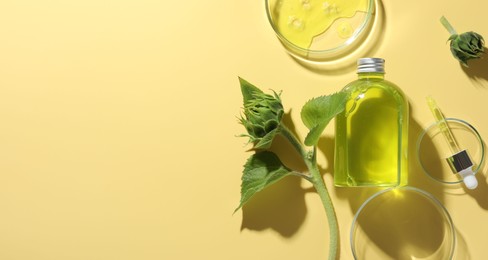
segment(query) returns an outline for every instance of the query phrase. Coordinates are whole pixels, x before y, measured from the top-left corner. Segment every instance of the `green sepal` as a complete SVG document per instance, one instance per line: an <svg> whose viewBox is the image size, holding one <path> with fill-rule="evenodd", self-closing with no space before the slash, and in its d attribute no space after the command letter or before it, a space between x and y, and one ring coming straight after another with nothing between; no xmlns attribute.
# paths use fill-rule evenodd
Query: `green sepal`
<svg viewBox="0 0 488 260"><path fill-rule="evenodd" d="M448 38L447 42L448 42L457 38L458 36L458 34L453 34Z"/></svg>
<svg viewBox="0 0 488 260"><path fill-rule="evenodd" d="M249 158L244 166L241 188L241 198L239 206L235 209L234 213L240 209L246 202L248 202L253 195L280 180L286 176L291 175L292 171L283 164L277 156L277 155L269 151L263 151L254 154Z"/></svg>
<svg viewBox="0 0 488 260"><path fill-rule="evenodd" d="M256 143L255 142L254 148L257 149L268 149L271 145L274 138L278 132L278 129L275 129L267 134Z"/></svg>
<svg viewBox="0 0 488 260"><path fill-rule="evenodd" d="M238 77L240 84L242 94L243 98L243 103L245 104L249 102L250 100L254 99L255 94L258 93L262 93L264 92L252 84L245 80L240 77Z"/></svg>

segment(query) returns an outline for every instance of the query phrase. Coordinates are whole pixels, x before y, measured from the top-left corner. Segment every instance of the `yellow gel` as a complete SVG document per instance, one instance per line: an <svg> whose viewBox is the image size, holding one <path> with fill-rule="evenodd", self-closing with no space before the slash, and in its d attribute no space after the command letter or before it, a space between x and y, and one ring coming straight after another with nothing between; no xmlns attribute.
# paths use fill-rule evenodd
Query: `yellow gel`
<svg viewBox="0 0 488 260"><path fill-rule="evenodd" d="M306 49L310 46L314 37L323 33L339 18L353 17L358 12L366 12L368 7L367 0L280 0L273 10L273 18L277 29L283 37L296 46ZM346 37L352 35L353 28L349 28L343 26L342 31L337 33L342 37Z"/></svg>

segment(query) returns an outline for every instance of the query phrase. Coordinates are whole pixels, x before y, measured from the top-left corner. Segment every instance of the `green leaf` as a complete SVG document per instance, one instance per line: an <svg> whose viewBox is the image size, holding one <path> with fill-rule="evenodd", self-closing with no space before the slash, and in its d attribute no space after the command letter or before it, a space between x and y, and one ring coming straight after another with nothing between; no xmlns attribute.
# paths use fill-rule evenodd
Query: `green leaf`
<svg viewBox="0 0 488 260"><path fill-rule="evenodd" d="M344 92L338 92L331 95L323 96L311 99L304 105L301 111L301 116L302 120L305 125L310 131L306 137L304 143L309 146L316 145L323 131L328 124L336 115L340 113L345 109L345 105L347 98L347 94Z"/></svg>
<svg viewBox="0 0 488 260"><path fill-rule="evenodd" d="M264 152L255 153L249 158L244 166L241 188L241 198L239 206L235 209L234 213L241 208L253 195L278 181L284 177L291 174L292 171L284 165L274 153L269 151L262 151Z"/></svg>

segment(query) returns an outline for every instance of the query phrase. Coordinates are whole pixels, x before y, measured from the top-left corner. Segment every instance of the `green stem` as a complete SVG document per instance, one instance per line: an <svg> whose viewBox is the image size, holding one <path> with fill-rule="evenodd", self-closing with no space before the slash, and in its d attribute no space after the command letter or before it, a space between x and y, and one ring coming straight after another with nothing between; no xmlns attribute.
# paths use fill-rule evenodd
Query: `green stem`
<svg viewBox="0 0 488 260"><path fill-rule="evenodd" d="M450 35L458 34L457 33L456 31L452 26L444 16L443 15L440 19L440 21L445 28L449 31Z"/></svg>
<svg viewBox="0 0 488 260"><path fill-rule="evenodd" d="M312 182L316 190L320 197L326 213L328 221L330 235L329 250L329 260L336 260L338 247L338 225L336 216L333 204L325 184L316 162L316 158L315 156L316 152L316 148L314 145L314 155L311 161L307 162L307 166L309 169L312 176Z"/></svg>
<svg viewBox="0 0 488 260"><path fill-rule="evenodd" d="M303 148L302 144L300 142L296 137L285 125L281 124L280 127L280 131L279 133L287 139L301 156L305 159L307 158L307 153Z"/></svg>
<svg viewBox="0 0 488 260"><path fill-rule="evenodd" d="M280 133L287 139L300 154L303 158L308 169L311 175L310 178L305 178L312 182L316 190L320 197L325 210L328 221L330 237L329 248L329 260L336 260L337 256L338 244L338 227L337 220L333 204L321 174L317 165L316 154L316 146L313 147L313 152L310 159L307 152L303 148L303 147L296 137L289 129L282 125Z"/></svg>

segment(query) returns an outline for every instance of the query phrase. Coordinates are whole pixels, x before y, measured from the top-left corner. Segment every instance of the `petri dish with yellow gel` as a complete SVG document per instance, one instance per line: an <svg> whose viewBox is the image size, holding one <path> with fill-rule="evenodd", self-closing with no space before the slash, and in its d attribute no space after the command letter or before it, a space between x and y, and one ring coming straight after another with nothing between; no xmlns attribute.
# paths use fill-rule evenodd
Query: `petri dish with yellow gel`
<svg viewBox="0 0 488 260"><path fill-rule="evenodd" d="M439 200L429 193L414 187L405 186L397 188L391 188L377 192L362 204L355 215L350 234L350 246L355 260L370 259L409 259L435 260L442 259L453 259L456 243L456 231L449 213Z"/></svg>
<svg viewBox="0 0 488 260"><path fill-rule="evenodd" d="M363 40L371 26L375 5L375 0L266 0L266 10L269 21L278 37L285 47L293 56L314 61L329 60L346 54L350 51Z"/></svg>

